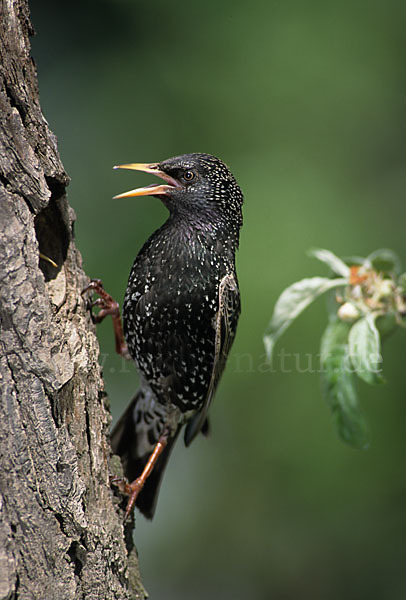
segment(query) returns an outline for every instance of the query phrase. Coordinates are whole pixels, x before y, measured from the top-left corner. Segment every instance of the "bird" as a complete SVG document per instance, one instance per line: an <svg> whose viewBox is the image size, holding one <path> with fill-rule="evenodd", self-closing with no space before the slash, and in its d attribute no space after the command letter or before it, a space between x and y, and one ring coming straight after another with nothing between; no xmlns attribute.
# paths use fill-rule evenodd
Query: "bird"
<svg viewBox="0 0 406 600"><path fill-rule="evenodd" d="M125 479L115 481L121 491L129 496L125 514L127 520L135 505L149 520L153 517L163 473L173 447L183 427L185 446L189 445L199 432L207 434L209 426L207 414L235 337L241 306L235 259L242 223L243 193L228 167L219 158L203 153L192 153L170 158L158 163L134 163L119 165L113 168L140 171L160 177L165 183L149 185L117 195L114 199L152 195L161 200L170 213L167 219L148 239L136 257L130 273L123 303L121 324L119 306L104 289L100 280L94 280L87 286L100 296L93 303L101 308L95 320L100 321L109 314L113 317L117 352L133 360L140 374L140 388L111 434L112 451L121 457Z"/></svg>

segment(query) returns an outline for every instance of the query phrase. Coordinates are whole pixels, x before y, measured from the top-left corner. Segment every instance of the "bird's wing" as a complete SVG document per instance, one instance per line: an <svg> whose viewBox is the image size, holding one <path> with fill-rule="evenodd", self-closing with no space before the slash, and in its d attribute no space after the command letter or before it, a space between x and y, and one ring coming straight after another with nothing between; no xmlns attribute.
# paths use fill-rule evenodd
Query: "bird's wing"
<svg viewBox="0 0 406 600"><path fill-rule="evenodd" d="M202 410L189 422L185 432L185 443L187 447L201 429L207 417L208 410L219 380L225 365L227 357L233 341L235 333L235 323L239 313L239 293L237 281L233 274L226 274L220 282L218 294L218 309L214 323L215 335L213 368L207 394L205 400Z"/></svg>

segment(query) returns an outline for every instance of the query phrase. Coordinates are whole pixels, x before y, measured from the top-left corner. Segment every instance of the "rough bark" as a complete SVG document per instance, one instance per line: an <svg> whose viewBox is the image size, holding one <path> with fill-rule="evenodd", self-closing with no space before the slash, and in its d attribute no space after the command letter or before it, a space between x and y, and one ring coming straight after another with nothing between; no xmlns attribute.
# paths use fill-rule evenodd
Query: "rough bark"
<svg viewBox="0 0 406 600"><path fill-rule="evenodd" d="M30 54L29 37L32 33L27 2L23 0L0 0L0 376L1 392L0 415L0 599L107 599L144 598L144 592L138 576L136 555L129 530L125 540L122 522L109 483L110 446L107 435L110 422L98 361L98 346L94 329L80 293L87 281L73 237L74 213L68 204L65 192L68 180L57 151L56 141L41 112L38 95L36 69ZM57 268L40 257L40 253L56 262Z"/></svg>

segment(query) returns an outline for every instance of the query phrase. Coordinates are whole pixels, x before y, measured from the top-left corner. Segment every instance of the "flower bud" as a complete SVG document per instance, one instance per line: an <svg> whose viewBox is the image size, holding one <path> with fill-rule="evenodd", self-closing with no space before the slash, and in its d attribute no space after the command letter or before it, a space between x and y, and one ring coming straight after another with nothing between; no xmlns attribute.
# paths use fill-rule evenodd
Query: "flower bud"
<svg viewBox="0 0 406 600"><path fill-rule="evenodd" d="M391 279L383 279L380 284L378 290L379 288L379 294L380 298L382 298L387 297L391 295L393 291L393 283Z"/></svg>
<svg viewBox="0 0 406 600"><path fill-rule="evenodd" d="M356 306L350 302L346 302L340 306L337 313L338 317L343 321L352 322L359 318L360 314Z"/></svg>

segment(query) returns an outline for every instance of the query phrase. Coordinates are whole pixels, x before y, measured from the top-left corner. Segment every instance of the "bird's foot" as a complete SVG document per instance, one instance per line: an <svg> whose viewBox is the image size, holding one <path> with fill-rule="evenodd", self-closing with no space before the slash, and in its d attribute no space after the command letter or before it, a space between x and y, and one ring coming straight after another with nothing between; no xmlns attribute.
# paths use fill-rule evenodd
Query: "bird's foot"
<svg viewBox="0 0 406 600"><path fill-rule="evenodd" d="M82 295L89 291L96 293L100 297L90 302L90 309L97 306L100 310L97 315L91 312L93 323L99 323L103 321L105 317L111 315L113 319L119 317L120 317L120 310L119 305L104 289L102 281L99 279L92 279L86 287L82 291Z"/></svg>
<svg viewBox="0 0 406 600"><path fill-rule="evenodd" d="M112 316L115 338L115 344L117 353L127 359L131 359L126 342L125 341L123 331L119 303L115 301L111 295L106 292L100 279L92 279L89 283L82 291L82 295L89 291L96 293L99 297L89 302L89 307L91 314L92 321L95 323L99 323L103 321L105 317ZM94 315L92 308L97 307L100 309L98 313Z"/></svg>
<svg viewBox="0 0 406 600"><path fill-rule="evenodd" d="M132 512L134 508L137 497L144 485L146 479L141 476L129 484L128 479L116 477L111 478L111 483L117 487L122 494L129 496L125 512L124 521L125 523Z"/></svg>
<svg viewBox="0 0 406 600"><path fill-rule="evenodd" d="M129 496L124 518L124 522L127 520L134 508L137 497L141 491L147 479L151 473L160 455L166 446L168 438L168 433L165 431L160 437L141 474L137 479L130 483L125 479L118 477L114 477L111 479L111 483L116 485L121 492L122 493Z"/></svg>

